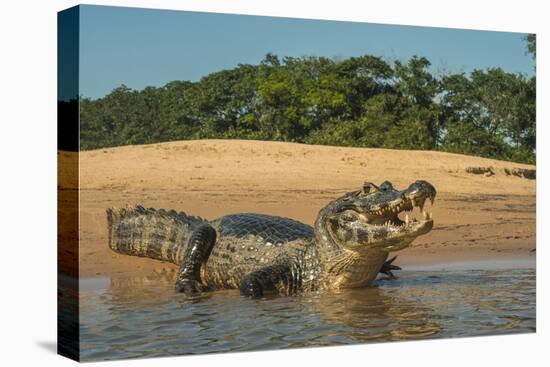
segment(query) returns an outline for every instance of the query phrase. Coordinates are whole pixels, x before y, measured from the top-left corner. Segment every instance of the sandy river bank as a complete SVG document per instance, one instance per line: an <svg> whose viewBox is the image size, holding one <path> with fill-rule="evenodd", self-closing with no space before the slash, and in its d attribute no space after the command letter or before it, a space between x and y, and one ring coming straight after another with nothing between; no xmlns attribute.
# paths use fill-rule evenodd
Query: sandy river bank
<svg viewBox="0 0 550 367"><path fill-rule="evenodd" d="M379 184L387 179L400 189L418 179L428 180L438 189L438 196L432 209L435 225L433 232L417 239L409 249L399 252L398 264L404 267L439 262L477 260L535 259L535 213L536 211L535 181L506 174L504 169L525 168L534 170L533 166L460 155L437 152L315 146L287 143L231 140L201 140L95 150L81 153L80 172L80 276L142 275L153 272L171 272L175 270L171 264L116 254L107 247L105 208L132 204L183 211L210 219L229 213L254 212L287 216L312 225L319 209L341 194L361 187L365 180ZM467 173L466 167L492 167L495 174L490 176Z"/></svg>

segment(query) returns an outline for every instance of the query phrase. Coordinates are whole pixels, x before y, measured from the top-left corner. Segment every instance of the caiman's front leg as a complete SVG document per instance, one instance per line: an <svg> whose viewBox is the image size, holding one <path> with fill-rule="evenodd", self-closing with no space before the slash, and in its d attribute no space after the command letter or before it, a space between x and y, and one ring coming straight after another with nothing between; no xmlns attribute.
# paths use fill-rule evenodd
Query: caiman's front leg
<svg viewBox="0 0 550 367"><path fill-rule="evenodd" d="M191 293L196 293L208 289L201 279L201 268L203 268L216 242L216 232L214 228L208 224L203 224L194 230L189 239L183 259L181 263L176 282L176 289L178 292Z"/></svg>
<svg viewBox="0 0 550 367"><path fill-rule="evenodd" d="M288 293L291 293L293 288L291 276L291 270L289 266L283 265L271 265L247 274L242 280L240 284L240 289L241 295L247 296L251 298L261 298L265 291L270 291L277 290L277 284L287 288Z"/></svg>

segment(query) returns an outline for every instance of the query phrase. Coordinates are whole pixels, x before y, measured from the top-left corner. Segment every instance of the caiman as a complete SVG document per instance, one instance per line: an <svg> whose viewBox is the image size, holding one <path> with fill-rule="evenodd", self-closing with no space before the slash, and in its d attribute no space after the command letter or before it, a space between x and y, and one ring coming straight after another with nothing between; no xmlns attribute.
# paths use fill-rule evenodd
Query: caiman
<svg viewBox="0 0 550 367"><path fill-rule="evenodd" d="M150 258L169 262L179 265L175 290L191 294L208 290L238 288L243 295L253 298L262 297L267 291L288 295L311 291L369 286L380 272L394 278L392 270L401 269L392 263L395 258L387 260L389 253L406 248L416 237L428 233L433 227L432 215L424 210L426 200L435 201L436 189L427 181L416 181L403 191L396 190L390 182L386 181L379 186L368 182L359 190L347 193L321 209L313 227L288 218L252 213L230 214L211 221L174 211L147 209L140 206L107 209L109 247L119 253ZM411 217L414 207L420 208L420 220ZM404 219L397 216L405 211Z"/></svg>

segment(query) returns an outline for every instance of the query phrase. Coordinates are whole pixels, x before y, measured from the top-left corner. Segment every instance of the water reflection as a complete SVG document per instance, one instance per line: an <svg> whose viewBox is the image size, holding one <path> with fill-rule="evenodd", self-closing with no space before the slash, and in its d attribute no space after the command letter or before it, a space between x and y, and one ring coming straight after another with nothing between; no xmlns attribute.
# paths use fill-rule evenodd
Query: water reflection
<svg viewBox="0 0 550 367"><path fill-rule="evenodd" d="M274 297L258 300L250 300L240 297L237 291L220 291L193 298L173 292L173 273L137 279L112 279L109 288L80 290L80 335L83 360L94 360L285 348L370 342L526 332L535 331L535 269L517 269L506 271L404 272L398 281L378 281L376 288L348 290L330 294L315 294L293 297Z"/></svg>
<svg viewBox="0 0 550 367"><path fill-rule="evenodd" d="M57 339L58 341L57 350L60 354L74 359L78 359L79 349L79 298L78 279L73 277L66 276L62 274L58 274L58 281L57 297L58 307Z"/></svg>
<svg viewBox="0 0 550 367"><path fill-rule="evenodd" d="M355 341L381 341L414 339L432 336L440 332L442 328L433 316L434 311L420 300L400 292L396 292L380 287L375 288L347 290L332 294L327 297L316 297L312 299L310 312L318 313L323 321L335 325L345 325L349 337Z"/></svg>

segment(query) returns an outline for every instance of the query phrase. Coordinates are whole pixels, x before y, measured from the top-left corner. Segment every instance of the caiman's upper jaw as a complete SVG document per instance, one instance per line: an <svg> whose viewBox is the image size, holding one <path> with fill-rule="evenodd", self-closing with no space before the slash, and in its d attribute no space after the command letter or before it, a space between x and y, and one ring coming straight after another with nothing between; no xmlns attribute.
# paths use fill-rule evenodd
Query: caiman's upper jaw
<svg viewBox="0 0 550 367"><path fill-rule="evenodd" d="M415 216L414 208L418 208L423 221L432 221L433 217L431 212L424 210L424 201L415 201L405 198L395 205L390 205L375 211L363 213L360 214L361 219L367 224L375 226L398 227L404 227L418 222L418 220ZM400 219L399 215L404 212L405 213Z"/></svg>

